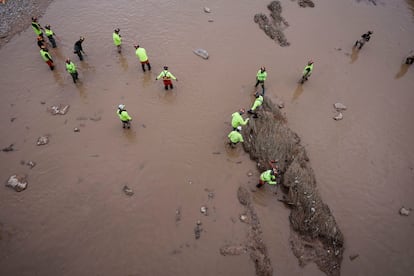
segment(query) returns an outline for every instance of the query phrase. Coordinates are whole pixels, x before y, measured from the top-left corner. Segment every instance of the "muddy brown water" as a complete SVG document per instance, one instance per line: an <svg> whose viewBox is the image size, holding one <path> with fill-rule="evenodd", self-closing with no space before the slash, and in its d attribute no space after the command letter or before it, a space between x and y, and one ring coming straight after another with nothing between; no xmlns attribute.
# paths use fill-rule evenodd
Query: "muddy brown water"
<svg viewBox="0 0 414 276"><path fill-rule="evenodd" d="M242 184L255 185L258 172L241 148L231 152L225 148L231 112L251 104L255 73L264 64L269 74L266 96L284 101L288 123L299 135L309 154L322 198L330 207L345 237L346 245L342 269L342 275L410 275L414 273L414 237L414 216L400 217L397 210L403 205L414 208L414 159L413 136L414 68L408 68L401 77L401 62L414 45L414 19L407 1L381 1L376 7L364 2L319 0L314 9L300 9L294 1L284 1L282 14L290 25L284 32L292 46L282 48L266 37L253 21L254 13L266 11L267 1L71 1L56 0L50 5L40 23L50 23L58 36L58 49L50 51L57 64L56 71L50 72L40 57L33 32L30 28L14 38L0 50L1 72L0 144L2 148L14 142L16 151L0 154L0 175L3 181L16 172L28 174L29 188L20 194L4 187L0 191L0 275L254 275L254 266L248 255L225 257L218 254L221 245L244 243L247 228L237 218L243 210L236 197L237 187ZM301 269L289 246L288 211L267 188L254 196L275 275L323 275L313 263ZM154 71L143 74L131 46L138 41L147 51ZM164 92L161 81L154 81L165 64L178 79L173 92ZM124 103L133 119L132 130L124 131L114 111L118 103ZM70 56L78 66L81 81L76 87L64 69L64 58ZM301 88L297 84L299 75L309 57L315 61L314 75ZM355 59L351 47L355 40L370 28L374 34ZM71 50L79 35L84 35L85 62L80 63ZM60 103L71 104L66 116L52 116L46 112L46 107ZM122 56L117 54L111 35L115 27L120 27L124 42ZM342 121L334 121L332 104L339 101L348 106ZM209 51L210 59L206 61L193 54L191 50L202 47ZM50 144L41 147L34 145L38 136L50 134ZM199 218L204 229L199 240L195 240L193 228ZM31 169L20 164L21 160L36 160L37 166ZM133 189L135 194L128 198L122 191L124 184ZM203 216L198 209L203 205L209 206L209 216ZM181 221L175 222L176 208L182 209ZM203 6L208 6L213 13L203 13ZM360 254L353 262L347 256ZM207 189L216 196L209 200ZM253 177L246 176L249 170L255 171ZM80 127L80 133L73 132L74 127Z"/></svg>

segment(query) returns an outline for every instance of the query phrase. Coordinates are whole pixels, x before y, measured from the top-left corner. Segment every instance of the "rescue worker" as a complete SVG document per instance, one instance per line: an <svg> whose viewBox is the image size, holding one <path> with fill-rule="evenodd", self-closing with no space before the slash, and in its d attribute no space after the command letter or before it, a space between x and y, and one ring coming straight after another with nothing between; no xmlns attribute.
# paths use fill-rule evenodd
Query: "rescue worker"
<svg viewBox="0 0 414 276"><path fill-rule="evenodd" d="M118 106L117 113L123 125L123 128L128 128L128 130L131 126L131 124L130 122L132 119L127 112L124 104L121 104Z"/></svg>
<svg viewBox="0 0 414 276"><path fill-rule="evenodd" d="M260 83L262 87L262 92L263 96L265 94L265 90L264 83L267 77L267 73L265 67L261 67L259 71L257 73L256 77L257 83L256 81L255 87L257 87Z"/></svg>
<svg viewBox="0 0 414 276"><path fill-rule="evenodd" d="M250 110L248 110L248 113L253 115L254 118L258 118L258 116L256 110L258 108L263 105L263 96L259 93L257 92L255 95L256 98Z"/></svg>
<svg viewBox="0 0 414 276"><path fill-rule="evenodd" d="M244 142L243 138L240 132L242 129L241 125L236 128L237 129L232 131L228 134L229 142L230 146L233 148L240 142Z"/></svg>
<svg viewBox="0 0 414 276"><path fill-rule="evenodd" d="M37 44L41 50L42 47L46 47L46 43L45 42L43 36L38 36L37 39Z"/></svg>
<svg viewBox="0 0 414 276"><path fill-rule="evenodd" d="M50 69L50 70L54 70L54 66L53 61L51 56L48 52L48 49L44 46L42 46L40 50L40 54L43 59L48 65Z"/></svg>
<svg viewBox="0 0 414 276"><path fill-rule="evenodd" d="M354 45L354 47L357 47L358 45L358 49L361 49L364 45L364 44L370 40L371 36L373 33L372 31L368 31L368 32L363 34L362 36L361 34L361 39L357 40Z"/></svg>
<svg viewBox="0 0 414 276"><path fill-rule="evenodd" d="M270 185L275 185L277 184L276 179L277 171L275 168L264 171L260 176L260 179L258 184L256 186L257 188L261 188L265 183L268 183Z"/></svg>
<svg viewBox="0 0 414 276"><path fill-rule="evenodd" d="M407 57L405 63L405 64L410 65L414 63L414 55L410 55L412 56Z"/></svg>
<svg viewBox="0 0 414 276"><path fill-rule="evenodd" d="M233 130L236 130L238 126L243 126L247 124L249 120L249 118L248 118L245 120L243 120L242 116L245 112L245 109L241 108L239 111L232 114L232 119L231 124L233 128Z"/></svg>
<svg viewBox="0 0 414 276"><path fill-rule="evenodd" d="M70 75L71 75L74 83L78 80L78 73L75 64L69 59L71 58L67 58L66 61L65 66L66 64L66 69Z"/></svg>
<svg viewBox="0 0 414 276"><path fill-rule="evenodd" d="M46 25L45 28L45 33L49 40L52 46L52 48L56 48L57 47L56 42L54 37L53 37L55 34L51 29L50 25Z"/></svg>
<svg viewBox="0 0 414 276"><path fill-rule="evenodd" d="M303 71L302 80L301 78L301 83L302 85L305 81L309 80L308 79L311 75L313 70L314 62L311 60L309 60Z"/></svg>
<svg viewBox="0 0 414 276"><path fill-rule="evenodd" d="M42 31L43 29L37 21L37 17L32 17L32 21L31 25L34 31L37 36L42 36L43 38L43 33Z"/></svg>
<svg viewBox="0 0 414 276"><path fill-rule="evenodd" d="M146 63L149 71L151 70L151 66L149 62L149 60L147 56L146 50L138 45L137 43L134 47L136 50L135 55L139 58L142 68L142 69L145 73L145 65Z"/></svg>
<svg viewBox="0 0 414 276"><path fill-rule="evenodd" d="M121 47L122 41L120 33L119 35L120 30L118 27L116 30L115 28L113 35L113 39L114 43L118 50L118 53L121 53Z"/></svg>
<svg viewBox="0 0 414 276"><path fill-rule="evenodd" d="M163 79L164 87L165 85L165 90L169 90L168 89L169 86L172 90L173 89L173 85L171 79L178 81L178 80L173 74L168 71L168 66L164 66L164 70L156 77L156 81L157 80L161 78Z"/></svg>
<svg viewBox="0 0 414 276"><path fill-rule="evenodd" d="M84 37L80 37L80 39L79 40L75 42L74 47L74 53L78 55L78 56L81 61L83 60L83 56L82 53L85 54L87 54L83 51L82 44L84 40Z"/></svg>

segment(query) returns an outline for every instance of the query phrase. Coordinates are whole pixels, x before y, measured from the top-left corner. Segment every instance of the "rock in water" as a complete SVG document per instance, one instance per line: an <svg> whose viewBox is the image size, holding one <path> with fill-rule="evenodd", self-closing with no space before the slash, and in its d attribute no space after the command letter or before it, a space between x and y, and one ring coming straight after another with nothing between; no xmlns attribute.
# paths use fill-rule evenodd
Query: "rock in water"
<svg viewBox="0 0 414 276"><path fill-rule="evenodd" d="M69 105L59 104L57 105L52 106L47 110L53 115L64 115L68 112L69 108Z"/></svg>
<svg viewBox="0 0 414 276"><path fill-rule="evenodd" d="M37 143L38 147L40 145L44 145L48 144L49 140L48 136L42 136L38 138Z"/></svg>
<svg viewBox="0 0 414 276"><path fill-rule="evenodd" d="M2 149L3 152L7 152L14 151L14 144L10 144L9 146Z"/></svg>
<svg viewBox="0 0 414 276"><path fill-rule="evenodd" d="M404 216L408 216L410 214L411 210L411 208L407 208L403 207L399 210L400 215Z"/></svg>
<svg viewBox="0 0 414 276"><path fill-rule="evenodd" d="M208 59L209 57L209 55L207 51L203 49L199 48L195 50L192 51L195 53L195 54L205 59Z"/></svg>
<svg viewBox="0 0 414 276"><path fill-rule="evenodd" d="M123 187L123 189L124 193L129 196L132 196L134 194L133 190L126 185Z"/></svg>
<svg viewBox="0 0 414 276"><path fill-rule="evenodd" d="M335 117L332 118L335 120L342 120L343 119L343 115L340 111Z"/></svg>
<svg viewBox="0 0 414 276"><path fill-rule="evenodd" d="M20 192L26 189L28 184L25 175L12 175L6 184L6 186L14 189L15 191Z"/></svg>
<svg viewBox="0 0 414 276"><path fill-rule="evenodd" d="M201 233L203 230L201 226L202 222L201 224L201 221L198 220L196 223L196 227L194 228L195 238L195 239L199 239L201 237Z"/></svg>
<svg viewBox="0 0 414 276"><path fill-rule="evenodd" d="M210 8L206 7L204 7L204 12L208 13L212 13L211 12Z"/></svg>
<svg viewBox="0 0 414 276"><path fill-rule="evenodd" d="M346 110L347 108L344 104L340 103L335 103L334 106L334 108L338 111Z"/></svg>

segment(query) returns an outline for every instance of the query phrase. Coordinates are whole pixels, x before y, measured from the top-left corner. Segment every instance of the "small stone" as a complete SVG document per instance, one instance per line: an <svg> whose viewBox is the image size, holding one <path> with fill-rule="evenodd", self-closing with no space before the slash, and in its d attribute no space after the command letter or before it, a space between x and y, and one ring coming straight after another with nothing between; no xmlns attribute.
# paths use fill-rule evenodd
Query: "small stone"
<svg viewBox="0 0 414 276"><path fill-rule="evenodd" d="M76 132L80 132L80 129L76 127L75 127L73 131Z"/></svg>
<svg viewBox="0 0 414 276"><path fill-rule="evenodd" d="M201 213L207 216L207 212L208 208L205 206L201 206L200 211Z"/></svg>
<svg viewBox="0 0 414 276"><path fill-rule="evenodd" d="M279 102L278 105L279 109L281 109L285 107L284 103L283 102Z"/></svg>
<svg viewBox="0 0 414 276"><path fill-rule="evenodd" d="M64 115L68 112L69 108L69 105L59 104L57 105L55 105L48 108L48 111L53 115Z"/></svg>
<svg viewBox="0 0 414 276"><path fill-rule="evenodd" d="M16 119L16 117L12 117L10 120L10 122L14 122Z"/></svg>
<svg viewBox="0 0 414 276"><path fill-rule="evenodd" d="M239 219L240 217L240 221L245 222L246 222L248 218L247 215L243 214L241 215L240 215Z"/></svg>
<svg viewBox="0 0 414 276"><path fill-rule="evenodd" d="M132 196L134 194L133 190L126 185L123 187L123 192L128 196Z"/></svg>
<svg viewBox="0 0 414 276"><path fill-rule="evenodd" d="M197 220L196 223L196 225L201 225L203 223L199 220Z"/></svg>
<svg viewBox="0 0 414 276"><path fill-rule="evenodd" d="M208 22L214 22L214 20L213 19L209 19Z"/></svg>
<svg viewBox="0 0 414 276"><path fill-rule="evenodd" d="M181 207L178 207L175 212L175 221L178 222L181 220L182 213L181 211Z"/></svg>
<svg viewBox="0 0 414 276"><path fill-rule="evenodd" d="M211 12L210 8L206 7L204 7L204 12L207 13L211 13Z"/></svg>
<svg viewBox="0 0 414 276"><path fill-rule="evenodd" d="M343 115L340 111L335 117L332 118L337 121L339 120L342 120L343 119Z"/></svg>
<svg viewBox="0 0 414 276"><path fill-rule="evenodd" d="M28 184L25 175L17 175L17 174L11 176L6 184L6 186L14 189L15 191L20 192L26 189Z"/></svg>
<svg viewBox="0 0 414 276"><path fill-rule="evenodd" d="M352 261L359 257L359 254L352 254L354 255L350 255L349 258L351 261Z"/></svg>
<svg viewBox="0 0 414 276"><path fill-rule="evenodd" d="M403 216L409 216L409 215L412 210L411 208L407 208L403 207L399 210L399 214Z"/></svg>
<svg viewBox="0 0 414 276"><path fill-rule="evenodd" d="M29 161L26 163L27 167L28 165L30 169L31 169L36 166L36 162L32 161Z"/></svg>
<svg viewBox="0 0 414 276"><path fill-rule="evenodd" d="M43 145L44 145L48 144L49 140L48 136L42 136L38 138L37 143L38 146Z"/></svg>
<svg viewBox="0 0 414 276"><path fill-rule="evenodd" d="M312 209L310 209L312 213L313 213L317 210L313 207L310 208Z"/></svg>
<svg viewBox="0 0 414 276"><path fill-rule="evenodd" d="M7 152L14 151L14 144L10 144L9 146L2 149L3 152Z"/></svg>
<svg viewBox="0 0 414 276"><path fill-rule="evenodd" d="M247 176L251 177L253 174L253 172L252 171L248 171L247 174Z"/></svg>
<svg viewBox="0 0 414 276"><path fill-rule="evenodd" d="M335 103L334 106L334 108L338 111L346 110L347 108L344 104L340 103Z"/></svg>
<svg viewBox="0 0 414 276"><path fill-rule="evenodd" d="M44 101L39 102L43 105L47 103Z"/></svg>

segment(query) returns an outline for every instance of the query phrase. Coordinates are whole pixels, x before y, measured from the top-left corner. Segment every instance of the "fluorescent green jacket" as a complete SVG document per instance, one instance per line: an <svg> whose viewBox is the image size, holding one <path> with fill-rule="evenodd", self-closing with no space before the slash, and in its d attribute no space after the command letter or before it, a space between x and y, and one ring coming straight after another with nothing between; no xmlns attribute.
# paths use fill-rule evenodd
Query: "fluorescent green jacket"
<svg viewBox="0 0 414 276"><path fill-rule="evenodd" d="M303 75L307 75L310 76L313 70L313 64L309 65L308 65L304 68L303 73Z"/></svg>
<svg viewBox="0 0 414 276"><path fill-rule="evenodd" d="M146 50L144 48L140 47L136 49L136 56L139 58L140 62L144 62L148 60L147 53L146 55Z"/></svg>
<svg viewBox="0 0 414 276"><path fill-rule="evenodd" d="M76 73L76 67L74 63L72 62L68 63L70 64L66 63L65 62L66 66L66 69L69 73L73 74L71 73Z"/></svg>
<svg viewBox="0 0 414 276"><path fill-rule="evenodd" d="M260 107L262 105L263 101L263 96L260 95L257 99L256 97L255 103L254 101L252 108L251 109L252 111L256 110L256 108Z"/></svg>
<svg viewBox="0 0 414 276"><path fill-rule="evenodd" d="M176 80L176 77L173 75L167 70L163 70L156 79L158 80L158 79L162 78L163 80L167 80L171 79Z"/></svg>
<svg viewBox="0 0 414 276"><path fill-rule="evenodd" d="M122 40L119 34L118 34L114 32L113 35L113 39L115 46L117 46L121 45L122 41Z"/></svg>
<svg viewBox="0 0 414 276"><path fill-rule="evenodd" d="M234 130L235 131L230 132L228 136L228 137L232 143L244 142L242 135L238 131Z"/></svg>
<svg viewBox="0 0 414 276"><path fill-rule="evenodd" d="M31 24L33 29L37 36L42 35L42 33L41 26L36 22L32 22Z"/></svg>
<svg viewBox="0 0 414 276"><path fill-rule="evenodd" d="M43 50L42 48L40 51L40 54L44 61L46 62L50 60L53 61L52 58L48 52Z"/></svg>
<svg viewBox="0 0 414 276"><path fill-rule="evenodd" d="M237 127L242 125L243 126L247 124L249 120L248 118L245 120L243 120L243 119L239 112L236 112L232 114L232 119L231 123L233 128L237 128Z"/></svg>
<svg viewBox="0 0 414 276"><path fill-rule="evenodd" d="M265 71L262 73L260 69L257 74L257 79L260 81L265 81L267 77L267 72Z"/></svg>
<svg viewBox="0 0 414 276"><path fill-rule="evenodd" d="M129 116L129 115L126 110L122 110L118 109L117 112L118 115L121 121L126 121L124 122L129 121L133 119Z"/></svg>
<svg viewBox="0 0 414 276"><path fill-rule="evenodd" d="M45 33L47 37L53 36L54 34L54 32L50 29L46 29L45 27Z"/></svg>
<svg viewBox="0 0 414 276"><path fill-rule="evenodd" d="M260 179L265 182L266 182L270 185L274 185L278 183L277 182L272 180L275 180L276 178L275 176L271 174L272 170L268 170L264 172L260 175Z"/></svg>

